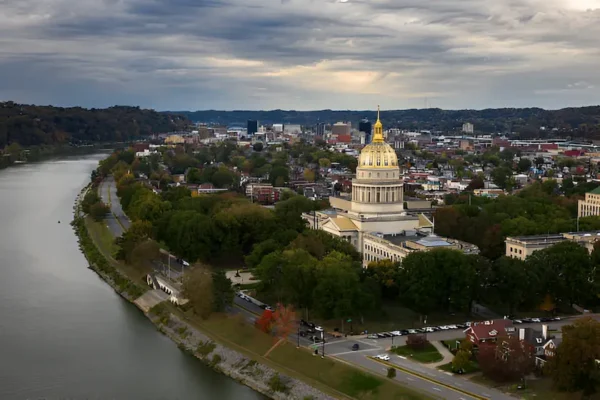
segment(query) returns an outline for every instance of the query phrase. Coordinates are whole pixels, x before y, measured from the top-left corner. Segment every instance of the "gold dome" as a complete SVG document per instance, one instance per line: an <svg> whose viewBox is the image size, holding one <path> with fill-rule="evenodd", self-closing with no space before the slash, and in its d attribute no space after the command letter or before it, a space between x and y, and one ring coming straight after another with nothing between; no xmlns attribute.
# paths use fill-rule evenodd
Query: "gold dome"
<svg viewBox="0 0 600 400"><path fill-rule="evenodd" d="M374 125L372 143L363 148L359 157L358 168L389 168L398 167L398 159L395 151L389 144L385 143L383 136L383 127L379 117L379 105L377 121Z"/></svg>

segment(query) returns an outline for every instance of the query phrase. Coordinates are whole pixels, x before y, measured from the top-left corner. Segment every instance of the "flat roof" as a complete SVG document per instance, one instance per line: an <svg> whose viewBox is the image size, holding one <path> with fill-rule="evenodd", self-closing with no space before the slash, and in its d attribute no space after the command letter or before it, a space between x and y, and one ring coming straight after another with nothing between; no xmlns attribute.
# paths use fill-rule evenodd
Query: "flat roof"
<svg viewBox="0 0 600 400"><path fill-rule="evenodd" d="M548 234L546 235L537 235L525 236L507 237L507 239L511 239L525 242L536 241L543 241L566 240L562 234Z"/></svg>

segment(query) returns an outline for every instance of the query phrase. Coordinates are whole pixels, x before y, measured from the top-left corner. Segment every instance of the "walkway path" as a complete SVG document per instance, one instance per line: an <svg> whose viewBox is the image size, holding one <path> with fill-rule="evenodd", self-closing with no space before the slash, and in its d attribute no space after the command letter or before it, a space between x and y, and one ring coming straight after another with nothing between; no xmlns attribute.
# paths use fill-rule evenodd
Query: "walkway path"
<svg viewBox="0 0 600 400"><path fill-rule="evenodd" d="M439 341L431 341L430 343L434 346L443 357L442 361L432 363L422 364L430 368L436 368L442 365L452 362L454 355Z"/></svg>

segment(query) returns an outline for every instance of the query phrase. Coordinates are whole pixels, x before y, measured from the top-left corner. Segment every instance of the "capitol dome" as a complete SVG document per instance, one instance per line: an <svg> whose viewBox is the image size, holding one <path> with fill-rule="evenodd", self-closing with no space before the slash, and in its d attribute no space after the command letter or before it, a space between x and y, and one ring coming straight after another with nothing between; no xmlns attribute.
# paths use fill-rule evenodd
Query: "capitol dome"
<svg viewBox="0 0 600 400"><path fill-rule="evenodd" d="M358 164L359 168L398 168L398 159L395 151L389 144L385 143L383 135L383 127L379 117L379 106L377 121L374 125L373 130L373 137L372 142L363 148L360 154Z"/></svg>

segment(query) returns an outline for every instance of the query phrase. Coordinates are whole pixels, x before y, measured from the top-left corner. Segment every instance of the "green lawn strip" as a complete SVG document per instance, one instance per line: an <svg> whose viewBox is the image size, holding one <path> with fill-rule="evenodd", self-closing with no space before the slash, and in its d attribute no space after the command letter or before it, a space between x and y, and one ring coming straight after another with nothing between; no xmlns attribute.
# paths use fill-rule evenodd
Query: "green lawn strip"
<svg viewBox="0 0 600 400"><path fill-rule="evenodd" d="M146 286L146 274L152 271L148 268L138 268L119 261L114 258L114 256L117 250L117 246L114 242L114 237L103 221L97 222L88 216L85 219L86 226L95 245L105 258L116 268L135 283Z"/></svg>
<svg viewBox="0 0 600 400"><path fill-rule="evenodd" d="M519 383L497 383L481 375L474 375L470 380L482 385L494 388L500 391L511 393L524 400L583 400L582 393L578 392L579 393L560 392L553 389L553 384L551 379L547 377L526 380L525 389L518 389ZM588 398L591 400L600 400L600 393Z"/></svg>
<svg viewBox="0 0 600 400"><path fill-rule="evenodd" d="M464 368L464 373L467 374L474 373L480 371L479 367L477 362L473 361L470 361L468 365ZM438 366L438 369L448 372L450 372L454 373L454 371L452 367L452 362L445 364Z"/></svg>
<svg viewBox="0 0 600 400"><path fill-rule="evenodd" d="M444 358L435 347L431 343L427 343L422 349L414 349L407 346L399 346L392 349L393 352L399 355L405 356L416 361L424 363L430 363L440 361Z"/></svg>
<svg viewBox="0 0 600 400"><path fill-rule="evenodd" d="M301 380L337 398L382 399L415 400L429 398L422 394L411 390L401 385L362 371L327 357L323 359L313 356L311 352L303 348L298 349L291 343L287 342L279 346L266 359L262 356L274 344L274 338L260 331L237 318L231 318L219 316L203 321L188 313L185 317L187 321L211 337L216 341L241 352L249 356L259 362L272 367L282 373ZM183 316L180 310L176 310L177 315Z"/></svg>

